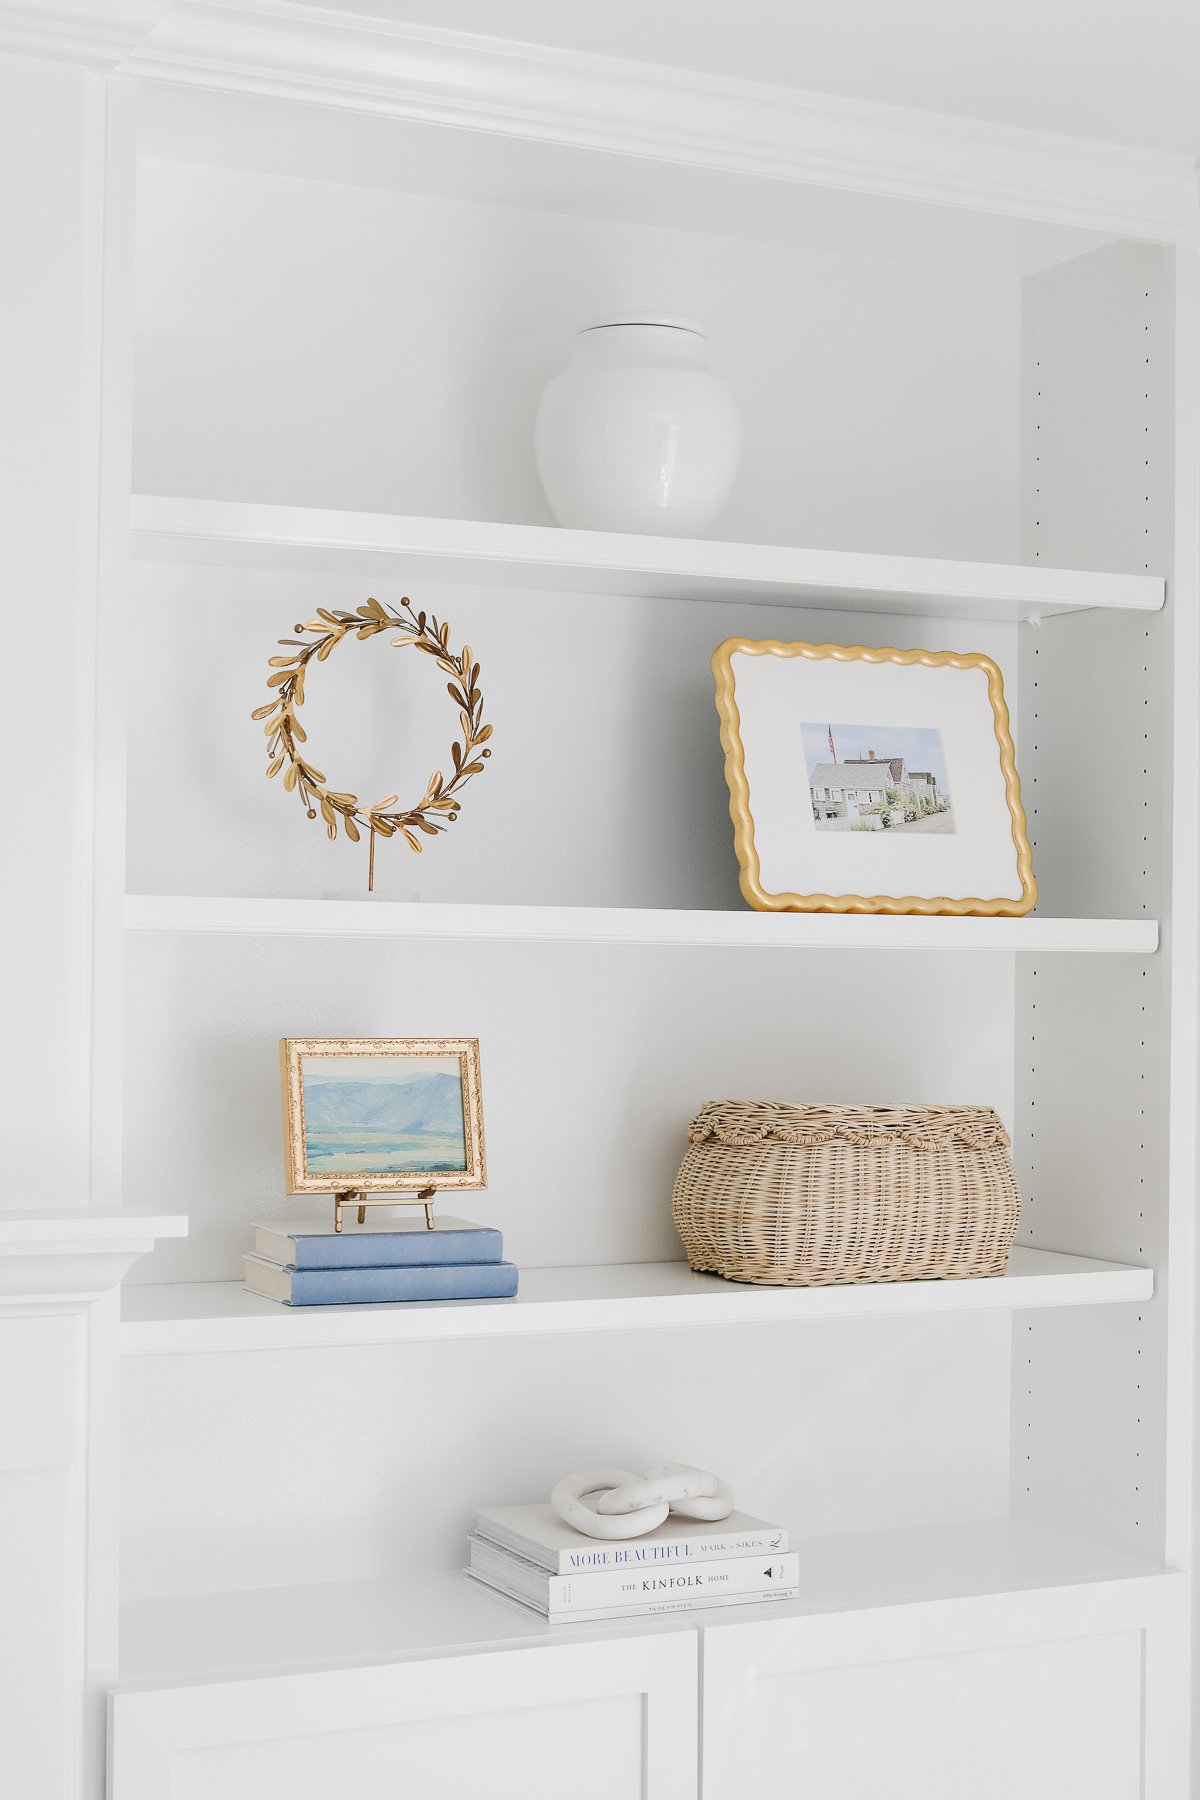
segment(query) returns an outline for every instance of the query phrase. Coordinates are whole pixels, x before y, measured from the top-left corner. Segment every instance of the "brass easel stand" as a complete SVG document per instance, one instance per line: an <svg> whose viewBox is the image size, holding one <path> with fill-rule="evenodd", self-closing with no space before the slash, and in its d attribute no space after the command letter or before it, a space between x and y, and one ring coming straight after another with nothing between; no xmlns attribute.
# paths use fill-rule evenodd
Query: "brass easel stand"
<svg viewBox="0 0 1200 1800"><path fill-rule="evenodd" d="M340 1190L335 1195L334 1208L335 1232L340 1233L343 1228L342 1210L344 1206L357 1206L357 1223L365 1224L367 1207L377 1205L394 1206L408 1204L423 1204L426 1226L430 1230L434 1229L433 1204L437 1189L431 1186L420 1190L413 1195L401 1192L369 1193L354 1189Z"/></svg>

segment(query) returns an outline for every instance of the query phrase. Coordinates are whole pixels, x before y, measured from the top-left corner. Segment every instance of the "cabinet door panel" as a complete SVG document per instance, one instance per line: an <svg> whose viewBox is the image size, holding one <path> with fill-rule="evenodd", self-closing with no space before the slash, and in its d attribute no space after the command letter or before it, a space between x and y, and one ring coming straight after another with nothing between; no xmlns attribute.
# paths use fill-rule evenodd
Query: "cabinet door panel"
<svg viewBox="0 0 1200 1800"><path fill-rule="evenodd" d="M112 1800L262 1800L263 1794L287 1794L290 1800L396 1800L397 1794L432 1795L445 1800L556 1800L566 1792L575 1800L696 1800L696 1634L672 1633L640 1639L546 1647L187 1688L118 1691L111 1706Z"/></svg>
<svg viewBox="0 0 1200 1800"><path fill-rule="evenodd" d="M1181 1800L1186 1791L1181 1750L1183 1635L1187 1594L1181 1578L1167 1574L1142 1580L932 1603L711 1628L705 1633L702 1717L704 1800L991 1800Z"/></svg>
<svg viewBox="0 0 1200 1800"><path fill-rule="evenodd" d="M353 1794L356 1800L395 1800L399 1792L456 1800L548 1800L580 1788L596 1796L642 1796L643 1731L642 1696L628 1695L406 1722L351 1731L334 1730L254 1743L188 1749L175 1753L173 1800L198 1800L286 1793L288 1800L329 1800L330 1796Z"/></svg>
<svg viewBox="0 0 1200 1800"><path fill-rule="evenodd" d="M735 1727L742 1746L723 1784L710 1773L705 1800L735 1800L752 1791L758 1800L964 1800L1059 1800L1071 1793L1093 1800L1137 1800L1140 1795L1140 1707L1141 1649L1139 1633L967 1652L767 1676L752 1683Z"/></svg>

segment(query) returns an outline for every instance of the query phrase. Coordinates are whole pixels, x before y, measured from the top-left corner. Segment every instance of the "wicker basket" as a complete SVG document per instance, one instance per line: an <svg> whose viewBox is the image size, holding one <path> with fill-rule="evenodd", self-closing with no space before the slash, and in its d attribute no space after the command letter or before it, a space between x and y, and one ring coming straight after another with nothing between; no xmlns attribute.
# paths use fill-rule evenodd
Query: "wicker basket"
<svg viewBox="0 0 1200 1800"><path fill-rule="evenodd" d="M776 1285L813 1286L1002 1275L1018 1227L1019 1193L1004 1125L990 1108L830 1106L724 1101L705 1103L689 1129L690 1146L675 1182L672 1212L692 1267L742 1281Z"/></svg>

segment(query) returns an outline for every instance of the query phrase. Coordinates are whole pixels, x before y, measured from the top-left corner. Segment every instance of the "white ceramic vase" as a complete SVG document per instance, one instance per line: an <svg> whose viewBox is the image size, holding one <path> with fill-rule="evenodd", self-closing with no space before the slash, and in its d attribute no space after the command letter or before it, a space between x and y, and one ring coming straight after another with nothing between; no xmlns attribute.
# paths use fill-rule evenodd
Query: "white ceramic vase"
<svg viewBox="0 0 1200 1800"><path fill-rule="evenodd" d="M536 455L543 486L558 523L564 527L663 535L700 535L712 524L726 503L737 469L741 438L740 420L727 384L709 367L707 338L702 326L691 320L632 314L598 320L580 330L573 360L544 390L537 418Z"/></svg>

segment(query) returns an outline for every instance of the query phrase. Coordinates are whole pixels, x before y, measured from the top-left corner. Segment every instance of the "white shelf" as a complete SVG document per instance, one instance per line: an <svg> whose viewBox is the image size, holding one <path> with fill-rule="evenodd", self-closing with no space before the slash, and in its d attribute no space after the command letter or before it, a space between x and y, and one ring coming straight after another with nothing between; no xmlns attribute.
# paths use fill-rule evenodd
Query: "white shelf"
<svg viewBox="0 0 1200 1800"><path fill-rule="evenodd" d="M533 526L135 495L132 505L132 553L138 559L261 567L396 580L413 584L432 581L583 593L634 594L652 598L725 600L817 608L983 619L1026 620L1097 606L1155 612L1165 603L1165 581L1157 577L776 546L634 536Z"/></svg>
<svg viewBox="0 0 1200 1800"><path fill-rule="evenodd" d="M693 1272L684 1262L522 1270L516 1299L289 1308L250 1293L237 1282L127 1286L123 1292L122 1351L126 1354L226 1351L661 1327L803 1321L835 1318L1089 1305L1148 1300L1153 1292L1153 1271L1016 1245L1003 1278L799 1289L753 1286Z"/></svg>
<svg viewBox="0 0 1200 1800"><path fill-rule="evenodd" d="M128 895L125 902L125 927L138 931L462 939L556 943L583 942L741 948L1017 950L1041 954L1051 952L1153 954L1159 945L1156 920L1061 919L1035 916L1022 919L769 913L672 909L432 904L379 900L330 900Z"/></svg>
<svg viewBox="0 0 1200 1800"><path fill-rule="evenodd" d="M760 1619L857 1615L864 1638L870 1639L873 1611L904 1604L962 1605L978 1597L1076 1588L1090 1597L1099 1583L1159 1582L1165 1577L1156 1565L1040 1528L1001 1521L792 1540L800 1555L801 1595L794 1601L577 1626L554 1625L469 1583L457 1569L420 1577L281 1587L127 1603L121 1610L121 1687L263 1677L307 1670L663 1630L747 1624Z"/></svg>

